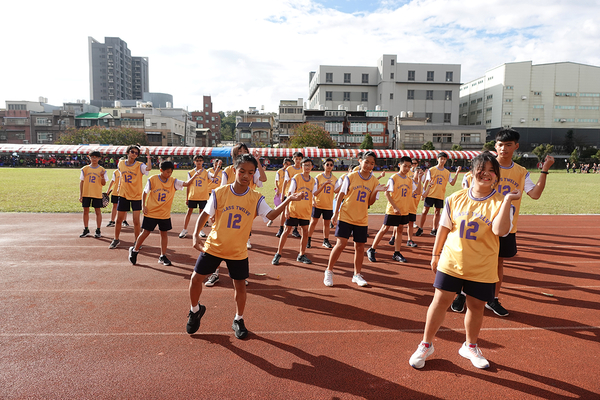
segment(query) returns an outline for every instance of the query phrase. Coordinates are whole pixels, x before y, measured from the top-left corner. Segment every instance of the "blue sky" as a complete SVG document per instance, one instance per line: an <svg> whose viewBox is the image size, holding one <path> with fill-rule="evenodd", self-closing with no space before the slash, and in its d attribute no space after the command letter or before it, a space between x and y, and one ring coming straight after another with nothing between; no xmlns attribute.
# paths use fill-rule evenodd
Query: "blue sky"
<svg viewBox="0 0 600 400"><path fill-rule="evenodd" d="M3 15L10 15L0 26L3 40L3 60L0 64L0 109L6 100L37 100L40 95L56 105L79 99L89 99L88 35L102 42L106 36L117 36L126 41L134 56L150 57L150 91L169 93L174 96L174 106L193 110L202 107L202 95L211 95L215 110L236 110L264 106L266 111L277 111L280 99L308 98L308 74L322 65L349 65L374 66L382 54L397 54L399 62L442 63L461 64L461 82L481 77L487 70L507 62L530 61L537 64L567 61L600 66L600 3L596 0L569 2L557 0L459 0L367 1L341 0L262 0L258 2L227 0L216 2L177 0L140 8L136 3L123 2L110 10L110 18L100 12L96 3L62 0L60 6L40 0L29 0L26 14L18 2L3 4Z"/></svg>

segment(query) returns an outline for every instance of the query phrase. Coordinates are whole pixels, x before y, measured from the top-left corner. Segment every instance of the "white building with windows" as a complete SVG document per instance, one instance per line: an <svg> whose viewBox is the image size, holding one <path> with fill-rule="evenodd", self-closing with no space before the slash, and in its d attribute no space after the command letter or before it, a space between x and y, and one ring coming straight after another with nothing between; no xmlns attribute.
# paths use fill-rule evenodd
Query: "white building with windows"
<svg viewBox="0 0 600 400"><path fill-rule="evenodd" d="M460 125L480 125L485 127L490 135L502 128L514 128L522 134L521 148L525 150L543 143L550 143L559 146L563 144L566 131L573 130L582 142L600 146L600 67L568 62L533 65L531 61L507 63L489 70L481 77L460 86Z"/></svg>

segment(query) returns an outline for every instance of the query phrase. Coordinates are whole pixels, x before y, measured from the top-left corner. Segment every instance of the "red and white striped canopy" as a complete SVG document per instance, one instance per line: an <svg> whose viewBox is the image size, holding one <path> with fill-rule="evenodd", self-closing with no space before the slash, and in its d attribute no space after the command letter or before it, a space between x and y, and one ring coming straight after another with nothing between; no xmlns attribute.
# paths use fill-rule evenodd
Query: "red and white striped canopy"
<svg viewBox="0 0 600 400"><path fill-rule="evenodd" d="M0 144L0 153L35 154L88 154L93 151L99 151L103 154L125 155L127 146L87 145L55 145L33 144ZM284 157L292 157L295 152L302 152L305 157L316 158L356 158L361 149L324 149L308 147L310 148L260 148L250 149L251 153L258 152L261 157L279 158ZM182 147L160 146L149 146L150 154L160 156L191 156L198 155L211 156L213 152L213 147ZM373 150L378 158L391 159L396 159L406 156L419 159L435 159L440 151L434 150L389 150ZM450 159L459 159L470 160L482 152L479 151L443 151L448 154ZM221 151L227 149L220 147ZM229 154L229 150L224 152Z"/></svg>

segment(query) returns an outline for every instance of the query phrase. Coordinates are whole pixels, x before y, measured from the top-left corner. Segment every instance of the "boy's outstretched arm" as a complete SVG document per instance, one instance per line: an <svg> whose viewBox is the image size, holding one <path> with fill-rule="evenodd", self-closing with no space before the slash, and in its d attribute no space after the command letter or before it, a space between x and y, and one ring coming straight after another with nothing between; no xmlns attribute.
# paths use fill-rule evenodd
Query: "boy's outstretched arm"
<svg viewBox="0 0 600 400"><path fill-rule="evenodd" d="M546 158L542 167L541 173L537 183L534 188L527 193L532 199L536 200L540 198L542 194L545 187L547 177L549 168L553 165L555 159L551 156L549 154Z"/></svg>
<svg viewBox="0 0 600 400"><path fill-rule="evenodd" d="M292 201L297 201L301 200L304 196L304 192L296 192L294 193L289 195L284 202L282 202L279 206L267 213L266 218L273 220L277 218L287 207L288 204Z"/></svg>
<svg viewBox="0 0 600 400"><path fill-rule="evenodd" d="M204 211L203 210L196 222L193 235L192 237L193 239L193 247L198 250L204 253L204 249L201 243L200 232L209 218L209 214L208 214Z"/></svg>

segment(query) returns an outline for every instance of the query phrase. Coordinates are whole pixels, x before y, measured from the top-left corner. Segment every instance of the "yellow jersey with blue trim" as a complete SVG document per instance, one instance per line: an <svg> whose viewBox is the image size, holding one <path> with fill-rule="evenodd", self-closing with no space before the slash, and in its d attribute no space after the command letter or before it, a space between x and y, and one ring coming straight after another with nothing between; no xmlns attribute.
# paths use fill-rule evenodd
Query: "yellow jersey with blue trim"
<svg viewBox="0 0 600 400"><path fill-rule="evenodd" d="M300 174L304 171L302 167L297 168L293 165L291 165L287 167L285 171L283 189L283 193L287 194L290 186L291 179L298 174Z"/></svg>
<svg viewBox="0 0 600 400"><path fill-rule="evenodd" d="M367 178L363 178L359 171L348 174L345 179L342 185L342 190L347 184L347 190L344 197L339 214L339 220L357 226L368 226L368 213L369 201L371 194L380 183L371 172Z"/></svg>
<svg viewBox="0 0 600 400"><path fill-rule="evenodd" d="M412 195L414 182L407 176L403 177L398 173L389 178L386 191L391 193L392 199L399 208L401 213L395 213L392 205L388 200L387 204L385 214L392 215L409 215L413 201Z"/></svg>
<svg viewBox="0 0 600 400"><path fill-rule="evenodd" d="M416 214L418 207L419 201L420 203L421 194L414 190L413 191L411 195L412 201L410 204L409 210L409 214ZM411 169L408 174L408 176L414 183L414 176L416 171L414 171Z"/></svg>
<svg viewBox="0 0 600 400"><path fill-rule="evenodd" d="M296 192L301 192L305 194L302 200L289 203L289 214L291 218L295 218L307 220L310 220L311 216L313 199L313 192L315 184L315 179L312 177L305 179L303 174L298 174L293 177L290 186L290 195L292 189Z"/></svg>
<svg viewBox="0 0 600 400"><path fill-rule="evenodd" d="M119 189L119 196L131 201L141 200L143 189L143 177L145 170L145 164L141 162L137 161L130 165L127 164L126 160L121 160L118 165L118 168L121 174Z"/></svg>
<svg viewBox="0 0 600 400"><path fill-rule="evenodd" d="M444 199L445 197L446 187L450 177L450 171L445 168L441 169L436 166L429 169L426 178L429 182L430 189L427 197L438 199Z"/></svg>
<svg viewBox="0 0 600 400"><path fill-rule="evenodd" d="M209 193L209 195L211 190L218 188L220 185L221 187L222 172L218 173L220 174L215 175L215 171L214 167L212 167L208 169L208 173L213 176L213 180L209 180L208 185Z"/></svg>
<svg viewBox="0 0 600 400"><path fill-rule="evenodd" d="M147 194L146 199L146 205L147 213L143 215L149 218L160 219L169 219L170 217L172 204L176 190L176 183L177 179L170 177L164 182L159 175L153 175L148 180L146 190ZM183 189L183 182L181 182L179 187Z"/></svg>
<svg viewBox="0 0 600 400"><path fill-rule="evenodd" d="M314 196L314 201L315 207L324 210L333 210L333 203L335 195L334 188L336 180L335 176L332 173L329 178L324 175L326 174L322 173L315 178L318 186L320 187L323 183L329 180L333 183L326 185L323 189L318 195Z"/></svg>
<svg viewBox="0 0 600 400"><path fill-rule="evenodd" d="M192 183L188 187L187 200L200 201L204 201L208 200L210 192L209 189L209 185L210 181L208 176L208 172L203 168L198 175L194 179ZM188 179L189 179L196 174L197 169L193 169L188 172Z"/></svg>
<svg viewBox="0 0 600 400"><path fill-rule="evenodd" d="M515 208L515 214L513 218L513 227L510 233L517 233L517 222L520 208L521 200L526 192L527 192L526 181L529 176L527 169L513 162L510 167L504 167L500 165L500 177L496 190L503 195L505 195L516 189L520 190L523 194L520 199L512 202L512 204Z"/></svg>
<svg viewBox="0 0 600 400"><path fill-rule="evenodd" d="M499 213L504 197L495 190L484 198L474 198L471 193L471 189L462 189L448 197L445 202L445 206L442 212L449 218L452 226L445 242L437 267L438 271L452 276L471 281L485 283L494 283L498 281L498 265L499 237L492 232L492 223Z"/></svg>
<svg viewBox="0 0 600 400"><path fill-rule="evenodd" d="M222 175L222 178L221 185L226 185L233 184L235 181L235 169L233 165L230 165L224 169L222 173L224 176ZM255 189L257 186L254 176L249 186L251 189ZM259 170L255 170L255 177Z"/></svg>
<svg viewBox="0 0 600 400"><path fill-rule="evenodd" d="M280 168L276 173L275 184L277 189L277 193L282 194L285 196L285 194L283 191L284 186L285 182L285 168Z"/></svg>
<svg viewBox="0 0 600 400"><path fill-rule="evenodd" d="M250 188L240 195L233 190L233 185L224 185L212 191L211 198L215 212L215 220L204 246L205 252L219 258L234 260L242 260L248 257L247 243L252 227L253 220L258 214L260 203L264 201L264 197L258 192Z"/></svg>
<svg viewBox="0 0 600 400"><path fill-rule="evenodd" d="M102 197L102 180L104 177L105 181L107 177L105 168L99 165L93 168L91 165L85 165L81 170L81 174L80 178L83 182L82 197L86 197L90 198L101 199Z"/></svg>

